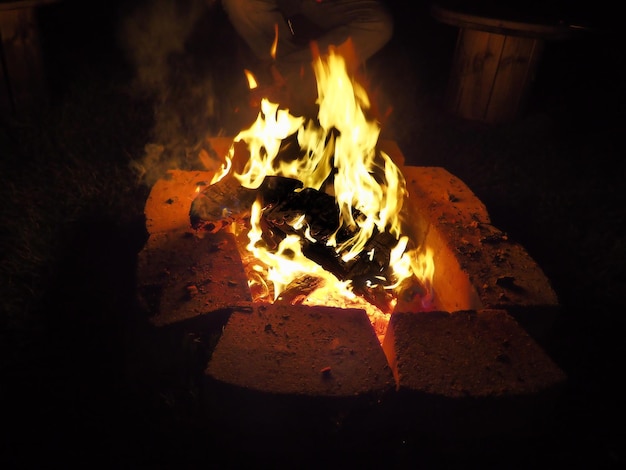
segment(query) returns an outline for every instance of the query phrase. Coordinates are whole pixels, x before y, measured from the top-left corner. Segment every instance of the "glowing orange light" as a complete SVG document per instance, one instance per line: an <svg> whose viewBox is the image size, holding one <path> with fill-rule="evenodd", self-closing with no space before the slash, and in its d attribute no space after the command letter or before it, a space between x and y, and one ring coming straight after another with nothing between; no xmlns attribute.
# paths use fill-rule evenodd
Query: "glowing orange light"
<svg viewBox="0 0 626 470"><path fill-rule="evenodd" d="M278 47L278 35L279 37L278 30L278 24L274 24L274 28L275 32L274 39L271 48L271 56L274 60L276 57L276 55Z"/></svg>
<svg viewBox="0 0 626 470"><path fill-rule="evenodd" d="M245 69L244 72L248 82L248 86L250 90L256 89L258 86L256 79L253 74L249 70Z"/></svg>

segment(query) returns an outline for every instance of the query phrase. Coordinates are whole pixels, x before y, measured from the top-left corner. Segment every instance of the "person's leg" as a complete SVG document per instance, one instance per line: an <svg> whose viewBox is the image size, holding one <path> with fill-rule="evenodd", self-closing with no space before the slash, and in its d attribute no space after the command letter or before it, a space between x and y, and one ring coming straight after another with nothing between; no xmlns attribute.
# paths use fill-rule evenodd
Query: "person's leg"
<svg viewBox="0 0 626 470"><path fill-rule="evenodd" d="M311 0L302 0L301 5L301 14L324 32L314 40L323 55L330 46L338 47L350 38L358 62L364 62L381 49L390 39L393 33L393 18L383 3L375 0L327 0L323 1ZM295 62L300 63L312 62L311 51L307 48L284 48L278 57L281 63Z"/></svg>
<svg viewBox="0 0 626 470"><path fill-rule="evenodd" d="M310 114L315 113L315 103L317 96L317 88L312 66L314 57L310 46L295 42L283 15L278 11L276 0L222 0L223 6L234 28L248 45L258 59L264 63L261 69L272 64L274 68L274 83L283 83L282 102L296 114ZM351 41L349 51L353 56L348 66L353 70L382 48L392 35L393 29L392 17L382 4L375 0L302 0L300 14L322 32L313 39L323 55L331 45L338 47ZM276 59L272 57L271 49L277 33L279 42L276 53ZM257 73L267 74L266 70L257 69ZM263 82L264 77L256 77Z"/></svg>
<svg viewBox="0 0 626 470"><path fill-rule="evenodd" d="M321 50L325 52L330 45L338 46L343 43L350 37L360 61L365 61L384 46L393 33L393 21L391 15L381 2L374 0L301 0L301 14L325 33L315 39ZM278 11L276 0L222 0L222 4L234 28L249 46L257 58L264 60L271 59L271 49L278 27L278 37L279 43L277 53L279 62L290 62L309 63L312 59L309 48L300 46L292 41L291 33L283 15Z"/></svg>
<svg viewBox="0 0 626 470"><path fill-rule="evenodd" d="M276 27L278 31L278 38L290 38L291 34L285 19L277 9L277 2L273 0L222 0L223 7L228 16L231 23L238 34L248 45L256 57L261 61L272 61L272 45L276 36ZM297 48L287 41L286 45L279 48L282 54L292 52Z"/></svg>
<svg viewBox="0 0 626 470"><path fill-rule="evenodd" d="M301 5L301 15L323 32L313 39L316 47L322 55L326 54L332 45L345 58L349 73L354 74L361 65L382 48L390 39L393 33L393 18L384 5L377 0L327 0L320 2L313 0L302 0ZM291 108L297 113L310 114L315 112L315 102L317 98L317 86L312 65L314 58L311 47L285 47L281 49L279 44L276 67L285 80L290 93Z"/></svg>

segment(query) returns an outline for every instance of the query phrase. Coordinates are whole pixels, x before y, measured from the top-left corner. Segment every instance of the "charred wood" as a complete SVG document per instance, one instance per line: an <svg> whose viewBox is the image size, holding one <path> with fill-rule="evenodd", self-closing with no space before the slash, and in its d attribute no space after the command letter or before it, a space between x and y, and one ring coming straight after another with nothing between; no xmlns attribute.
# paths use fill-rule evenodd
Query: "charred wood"
<svg viewBox="0 0 626 470"><path fill-rule="evenodd" d="M397 303L394 311L412 312L423 311L426 306L424 304L427 299L428 291L425 286L421 283L417 277L413 275L409 278L405 279L396 290Z"/></svg>
<svg viewBox="0 0 626 470"><path fill-rule="evenodd" d="M310 188L306 188L301 191L289 194L288 197L264 211L263 220L267 227L272 244L277 244L281 239L290 234L298 234L302 241L304 254L341 280L351 279L358 285L391 284L389 268L391 250L397 245L397 239L387 232L377 232L370 239L360 254L345 262L332 246L328 246L327 242L336 231L337 242L341 243L354 234L346 228L337 229L339 225L339 210L334 197ZM294 224L304 218L304 223Z"/></svg>
<svg viewBox="0 0 626 470"><path fill-rule="evenodd" d="M347 261L328 242L333 236L338 244L353 237L356 230L346 227L339 228L340 220L339 208L333 195L310 188L302 188L303 183L296 179L279 176L267 176L257 190L243 187L235 177L228 176L223 180L206 188L192 201L190 213L193 228L216 232L235 222L249 218L253 203L258 199L263 208L260 224L262 231L262 237L269 250L276 249L281 241L288 235L297 234L301 240L303 254L342 281L351 280L353 291L383 311L391 311L397 295L402 297L401 301L406 305L420 300L425 290L415 277L404 281L402 285L392 290L388 287L395 282L390 264L391 252L399 241L389 232L374 232L361 252ZM292 282L275 302L294 304L301 303L324 282L316 276L304 276ZM355 210L354 218L358 221L361 214Z"/></svg>
<svg viewBox="0 0 626 470"><path fill-rule="evenodd" d="M302 187L302 183L296 179L277 176L267 176L258 189L250 189L243 186L234 176L228 175L223 179L203 189L192 202L190 210L190 218L191 226L195 229L202 229L209 232L214 233L235 222L244 220L249 217L253 203L259 196L263 206L275 204L286 197L296 189Z"/></svg>
<svg viewBox="0 0 626 470"><path fill-rule="evenodd" d="M194 229L202 229L211 233L215 233L231 224L249 217L251 208L257 194L256 190L253 190L243 187L237 179L232 176L228 176L218 182L207 187L196 196L192 202L189 214L191 225Z"/></svg>
<svg viewBox="0 0 626 470"><path fill-rule="evenodd" d="M324 279L316 276L308 275L304 275L294 280L290 283L287 286L279 296L274 303L277 304L288 304L293 305L302 304L310 294L324 285Z"/></svg>
<svg viewBox="0 0 626 470"><path fill-rule="evenodd" d="M263 181L259 189L262 206L266 209L274 206L288 199L297 190L303 188L303 183L297 179L280 176L266 176Z"/></svg>
<svg viewBox="0 0 626 470"><path fill-rule="evenodd" d="M292 234L297 234L304 238L307 230L310 236L314 238L319 242L325 243L337 229L339 225L339 211L334 198L326 193L320 192L312 188L305 188L298 192L293 192L276 204L264 211L263 217L269 225L281 230L285 235ZM290 224L304 217L304 222L299 225L299 229Z"/></svg>

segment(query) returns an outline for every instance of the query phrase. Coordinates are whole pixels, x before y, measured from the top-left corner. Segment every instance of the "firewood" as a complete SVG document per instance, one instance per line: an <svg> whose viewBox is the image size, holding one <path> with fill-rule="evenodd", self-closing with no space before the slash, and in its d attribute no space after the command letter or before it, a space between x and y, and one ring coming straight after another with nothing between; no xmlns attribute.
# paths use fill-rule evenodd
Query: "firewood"
<svg viewBox="0 0 626 470"><path fill-rule="evenodd" d="M339 224L339 210L335 198L327 193L310 188L302 189L303 183L296 179L278 176L267 176L257 190L245 188L231 175L219 182L204 189L193 201L190 212L191 226L214 233L233 223L248 218L254 201L258 199L263 207L260 223L264 241L270 250L276 247L287 235L296 234L302 241L303 254L340 280L351 280L354 292L383 311L391 311L396 293L387 288L393 281L390 263L391 252L398 242L394 236L387 232L374 232L360 253L348 261L343 260L340 253L326 243L333 234L339 244L354 236L354 228L343 227L337 231ZM294 280L281 294L276 303L294 305L303 303L310 294L321 286L323 279L307 275ZM404 297L419 297L415 292L424 292L423 287L414 279L404 283L401 289ZM296 226L294 222L302 218L304 222ZM355 211L354 217L357 221L361 214Z"/></svg>
<svg viewBox="0 0 626 470"><path fill-rule="evenodd" d="M414 312L427 310L430 308L428 304L430 300L428 297L428 291L421 281L414 275L402 281L400 286L396 288L397 296L396 294L397 303L394 311L407 312Z"/></svg>
<svg viewBox="0 0 626 470"><path fill-rule="evenodd" d="M191 203L190 214L191 226L195 229L202 229L214 234L230 224L249 217L251 208L257 194L256 190L253 190L243 187L237 179L232 176L228 176L216 183L207 187L197 195Z"/></svg>
<svg viewBox="0 0 626 470"><path fill-rule="evenodd" d="M287 234L297 234L304 238L306 229L318 242L323 243L336 231L339 224L339 212L334 197L311 188L305 188L300 191L290 193L264 212L263 217L269 225ZM300 229L293 228L289 223L303 216L306 222Z"/></svg>
<svg viewBox="0 0 626 470"><path fill-rule="evenodd" d="M346 267L348 269L347 276L352 279L367 277L365 278L372 278L382 276L386 278L390 275L388 274L391 252L398 242L394 236L387 232L376 232L368 241L361 253Z"/></svg>
<svg viewBox="0 0 626 470"><path fill-rule="evenodd" d="M395 297L393 291L384 288L384 284L378 284L371 286L365 284L353 283L352 289L354 293L362 298L372 305L376 307L383 312L391 312L393 309L393 302Z"/></svg>
<svg viewBox="0 0 626 470"><path fill-rule="evenodd" d="M285 198L287 194L302 186L301 182L295 179L275 176L266 177L258 189L251 189L244 187L233 175L229 175L212 185L208 186L197 195L192 202L190 210L190 218L191 226L195 229L202 229L211 233L215 233L227 226L238 221L243 221L249 217L252 206L256 198L260 197L263 206L274 204L278 201Z"/></svg>
<svg viewBox="0 0 626 470"><path fill-rule="evenodd" d="M282 201L287 200L292 194L299 194L294 191L303 188L303 183L297 179L274 175L265 177L259 189L262 204L264 208L270 207L280 203Z"/></svg>
<svg viewBox="0 0 626 470"><path fill-rule="evenodd" d="M302 304L311 293L323 286L324 280L320 277L309 275L304 275L294 280L290 283L287 286L279 296L274 303L277 304L284 304L295 305Z"/></svg>
<svg viewBox="0 0 626 470"><path fill-rule="evenodd" d="M399 311L421 311L428 307L424 305L426 300L427 290L415 275L405 279L393 290L386 288L386 284L383 282L371 285L367 282L362 282L366 279L359 279L353 280L353 291L364 299L384 312Z"/></svg>
<svg viewBox="0 0 626 470"><path fill-rule="evenodd" d="M339 210L334 197L311 188L306 188L301 191L289 194L264 212L262 218L264 227L271 236L267 238L268 244L276 245L285 235L296 234L302 239L302 250L305 255L341 280L351 279L357 287L367 291L372 283L387 285L391 284L390 260L391 252L398 242L394 236L387 232L377 232L372 235L362 251L346 263L333 247L327 245L326 241L336 232L339 225ZM337 242L341 243L353 235L353 230L343 226L336 235ZM383 298L386 305L389 300L385 293L370 294L379 299ZM290 222L305 217L305 223L295 227ZM355 218L359 219L360 213L355 213ZM311 241L309 236L313 237L317 241Z"/></svg>

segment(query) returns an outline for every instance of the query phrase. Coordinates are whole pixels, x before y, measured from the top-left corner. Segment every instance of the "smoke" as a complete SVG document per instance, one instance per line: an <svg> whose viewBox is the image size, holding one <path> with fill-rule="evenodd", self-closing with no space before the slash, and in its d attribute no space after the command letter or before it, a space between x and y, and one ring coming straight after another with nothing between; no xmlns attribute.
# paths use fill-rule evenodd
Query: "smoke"
<svg viewBox="0 0 626 470"><path fill-rule="evenodd" d="M216 2L209 0L147 0L136 6L126 14L120 25L118 38L134 71L132 88L135 93L153 103L154 123L150 141L145 147L145 154L139 159L133 161L132 166L144 184L151 185L170 169L187 169L204 168L199 159L199 153L206 144L206 137L218 133L217 102L209 54L193 53L202 50L204 44L194 45L193 41L211 41L210 31L204 31L205 37L198 35L198 29L210 27L210 16L216 12ZM209 51L210 44L206 44Z"/></svg>

